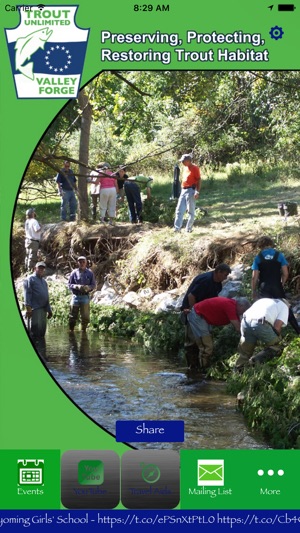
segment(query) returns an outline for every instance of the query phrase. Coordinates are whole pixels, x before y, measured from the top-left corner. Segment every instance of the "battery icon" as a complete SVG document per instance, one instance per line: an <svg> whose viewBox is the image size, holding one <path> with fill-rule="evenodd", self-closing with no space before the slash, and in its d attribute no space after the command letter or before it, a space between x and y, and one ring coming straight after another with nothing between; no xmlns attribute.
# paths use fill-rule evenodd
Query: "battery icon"
<svg viewBox="0 0 300 533"><path fill-rule="evenodd" d="M278 4L278 11L293 11L297 8L296 7L294 4Z"/></svg>

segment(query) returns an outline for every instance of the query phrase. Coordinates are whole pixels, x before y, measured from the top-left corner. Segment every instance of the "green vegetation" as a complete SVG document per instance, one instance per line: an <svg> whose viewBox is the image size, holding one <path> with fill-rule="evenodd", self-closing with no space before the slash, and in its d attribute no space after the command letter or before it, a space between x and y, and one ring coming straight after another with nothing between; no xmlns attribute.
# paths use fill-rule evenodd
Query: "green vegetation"
<svg viewBox="0 0 300 533"><path fill-rule="evenodd" d="M241 409L250 427L261 432L272 446L279 449L300 448L300 341L288 326L283 341L285 348L281 356L266 363L241 373L232 372L237 357L236 350L239 336L230 325L223 328L214 328L214 356L208 376L214 379L226 379L228 392L236 395L243 390L244 399ZM118 307L97 306L91 302L91 320L90 327L104 335L127 338L143 347L146 353L156 353L176 351L183 353L184 332L177 313L156 313ZM52 323L68 324L70 293L66 287L56 282L49 281L50 298L54 313ZM18 296L22 301L21 291Z"/></svg>
<svg viewBox="0 0 300 533"><path fill-rule="evenodd" d="M196 71L187 73L183 71L146 71L121 73L105 72L96 77L82 90L78 99L65 106L43 137L24 176L20 196L23 200L45 198L45 191L54 198L55 194L54 177L64 158L69 157L75 170L79 174L80 204L79 217L85 220L88 216L86 176L99 161L108 160L114 170L125 164L130 175L141 174L158 176L164 179L163 198L171 195L170 181L174 166L182 152L193 152L195 161L200 163L209 182L216 178L211 174L225 167L229 184L241 186L239 179L245 177L242 189L247 181L255 194L260 187L261 176L265 176L269 182L299 177L299 163L298 159L300 102L298 89L300 75L298 71L246 72ZM83 145L87 148L84 154L79 153ZM234 199L228 188L229 201Z"/></svg>
<svg viewBox="0 0 300 533"><path fill-rule="evenodd" d="M242 410L251 428L259 430L268 440L272 446L279 449L292 448L300 449L300 422L299 418L300 408L300 341L297 337L284 350L282 356L263 365L247 371L242 374L229 374L227 382L229 392L236 394L242 390L244 394L244 401L242 405Z"/></svg>
<svg viewBox="0 0 300 533"><path fill-rule="evenodd" d="M183 331L177 314L144 312L134 309L128 309L112 307L102 307L92 306L92 311L91 326L100 332L115 336L120 336L129 338L143 346L146 352L157 353L176 350L183 345Z"/></svg>

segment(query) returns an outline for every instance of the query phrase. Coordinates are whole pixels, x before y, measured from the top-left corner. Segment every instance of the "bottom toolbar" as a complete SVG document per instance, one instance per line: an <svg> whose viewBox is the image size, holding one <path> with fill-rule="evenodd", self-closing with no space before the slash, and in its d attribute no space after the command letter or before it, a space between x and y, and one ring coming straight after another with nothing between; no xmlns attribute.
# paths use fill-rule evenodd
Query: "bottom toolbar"
<svg viewBox="0 0 300 533"><path fill-rule="evenodd" d="M0 450L1 469L3 484L1 503L3 509L136 509L194 509L198 510L243 509L299 509L299 493L296 489L300 475L300 450L183 450L179 452L171 450L152 450L128 450L120 456L112 450L69 450L61 454L60 450Z"/></svg>

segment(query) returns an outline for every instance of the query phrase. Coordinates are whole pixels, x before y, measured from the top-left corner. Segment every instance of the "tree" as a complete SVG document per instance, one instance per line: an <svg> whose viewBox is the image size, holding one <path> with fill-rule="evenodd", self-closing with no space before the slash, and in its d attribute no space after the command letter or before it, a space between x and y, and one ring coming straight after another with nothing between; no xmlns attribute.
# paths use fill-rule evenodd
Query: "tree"
<svg viewBox="0 0 300 533"><path fill-rule="evenodd" d="M89 101L89 97L85 89L80 91L78 100L81 113L81 118L79 156L78 194L79 204L78 216L79 220L88 220L89 216L89 210L87 188L87 183L85 175L89 162L89 146L92 115L92 107Z"/></svg>
<svg viewBox="0 0 300 533"><path fill-rule="evenodd" d="M79 195L79 219L88 220L87 171L101 159L106 160L117 170L119 164L127 164L132 172L164 171L182 152L193 151L195 159L201 158L201 163L224 165L228 163L260 160L274 163L298 165L300 108L299 85L300 73L296 71L273 71L267 72L245 71L135 71L123 73L109 71L98 74L80 93L78 99L69 102L51 125L40 143L26 173L24 184L36 187L46 179L53 184L53 177L62 165L60 160L68 158L77 168Z"/></svg>

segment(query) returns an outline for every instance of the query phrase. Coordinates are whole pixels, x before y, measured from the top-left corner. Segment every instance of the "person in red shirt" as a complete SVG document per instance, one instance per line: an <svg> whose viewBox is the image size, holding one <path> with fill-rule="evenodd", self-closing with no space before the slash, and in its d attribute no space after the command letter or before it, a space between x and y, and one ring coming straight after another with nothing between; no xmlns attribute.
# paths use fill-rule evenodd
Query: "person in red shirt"
<svg viewBox="0 0 300 533"><path fill-rule="evenodd" d="M250 306L250 302L245 298L232 299L223 297L216 297L204 300L195 304L187 317L189 324L199 350L200 367L204 369L208 367L213 351L213 341L211 333L212 326L224 326L231 323L234 327L236 331L240 332L240 317Z"/></svg>
<svg viewBox="0 0 300 533"><path fill-rule="evenodd" d="M183 218L187 210L188 214L188 218L186 226L186 232L192 232L195 215L195 200L199 197L201 182L200 168L192 163L192 156L189 154L184 154L180 159L184 167L181 193L177 205L175 214L174 231L180 232L183 222Z"/></svg>

